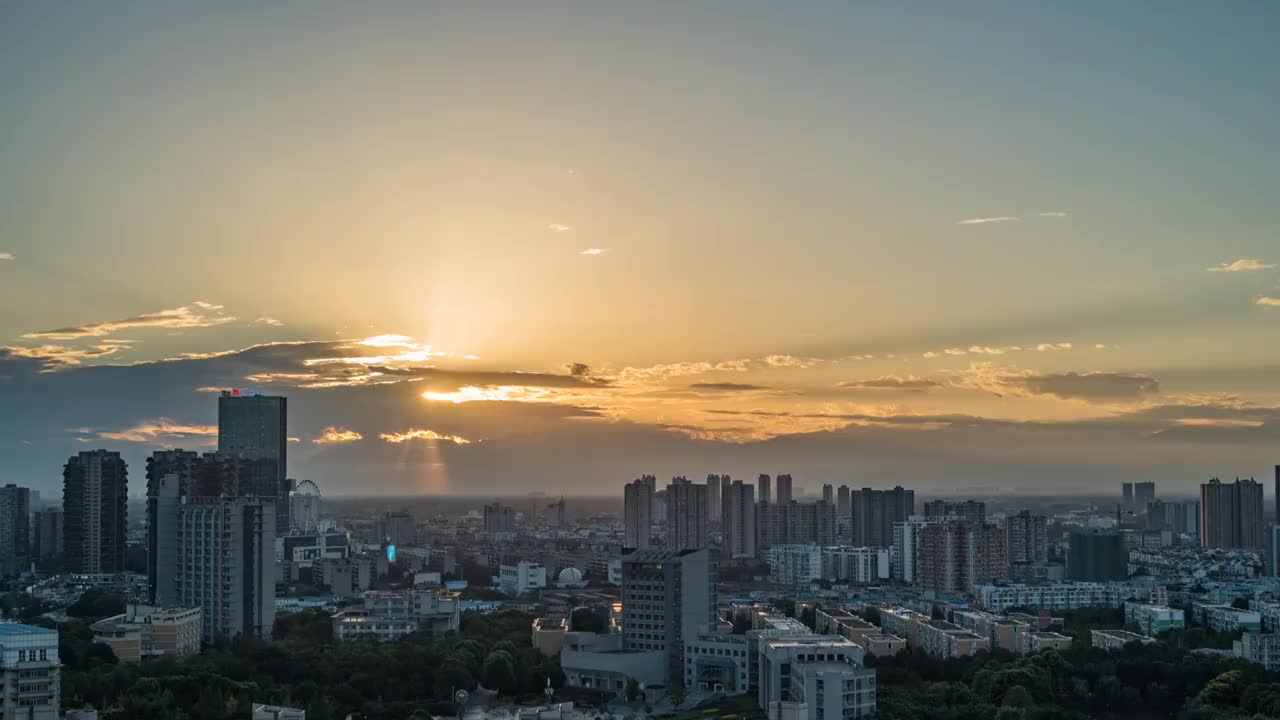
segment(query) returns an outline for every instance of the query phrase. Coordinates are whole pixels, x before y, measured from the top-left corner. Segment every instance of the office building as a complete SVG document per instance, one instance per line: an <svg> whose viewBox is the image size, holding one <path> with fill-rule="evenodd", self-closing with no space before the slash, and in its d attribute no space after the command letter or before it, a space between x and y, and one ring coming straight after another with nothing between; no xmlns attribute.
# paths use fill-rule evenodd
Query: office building
<svg viewBox="0 0 1280 720"><path fill-rule="evenodd" d="M851 492L852 546L888 547L892 545L894 523L907 521L914 514L915 500L914 491L904 489L899 486L891 490L876 490L865 488Z"/></svg>
<svg viewBox="0 0 1280 720"><path fill-rule="evenodd" d="M1134 497L1133 482L1124 482L1122 485L1122 496L1123 508L1132 510L1133 506Z"/></svg>
<svg viewBox="0 0 1280 720"><path fill-rule="evenodd" d="M289 503L291 487L287 477L287 399L279 396L266 396L253 391L224 390L218 399L218 452L223 455L248 459L269 461L275 466L259 465L270 478L275 491L269 494L256 489L252 494L259 496L273 495L273 507L278 516L273 526L280 535L287 534L289 527Z"/></svg>
<svg viewBox="0 0 1280 720"><path fill-rule="evenodd" d="M19 720L60 720L60 670L58 634L57 630L16 623L0 623L0 718Z"/></svg>
<svg viewBox="0 0 1280 720"><path fill-rule="evenodd" d="M842 485L837 489L836 510L838 518L847 518L850 513L850 488L846 485Z"/></svg>
<svg viewBox="0 0 1280 720"><path fill-rule="evenodd" d="M966 593L976 586L1008 578L1009 571L1004 531L994 525L972 523L956 520L951 520L922 527L918 534L917 560L919 573L917 580L923 588L947 593Z"/></svg>
<svg viewBox="0 0 1280 720"><path fill-rule="evenodd" d="M1033 515L1026 509L1016 515L1006 518L1005 523L1009 560L1010 564L1044 564L1048 561L1047 517L1039 515Z"/></svg>
<svg viewBox="0 0 1280 720"><path fill-rule="evenodd" d="M138 663L145 659L166 656L178 658L198 654L201 648L202 622L200 608L163 608L128 604L124 613L97 621L92 626L94 641L109 645L119 662Z"/></svg>
<svg viewBox="0 0 1280 720"><path fill-rule="evenodd" d="M317 571L326 560L341 561L349 560L351 556L350 540L346 532L331 532L304 535L300 534L292 534L278 540L279 553L277 559L280 565L280 577L283 582L305 582L318 585L325 584L321 574Z"/></svg>
<svg viewBox="0 0 1280 720"><path fill-rule="evenodd" d="M275 612L274 606L277 575L275 552L275 498L180 496L177 476L160 478L154 499L157 521L153 534L155 577L151 579L157 606L201 609L202 638L205 642L245 635L270 640Z"/></svg>
<svg viewBox="0 0 1280 720"><path fill-rule="evenodd" d="M776 631L761 635L757 644L758 688L757 703L773 717L822 718L829 720L870 717L875 713L875 671L863 667L864 650L857 644L838 636L812 634L806 630L792 634Z"/></svg>
<svg viewBox="0 0 1280 720"><path fill-rule="evenodd" d="M969 500L963 501L935 500L923 503L923 515L929 520L939 520L958 519L975 523L984 523L986 519L985 502Z"/></svg>
<svg viewBox="0 0 1280 720"><path fill-rule="evenodd" d="M460 629L460 601L457 594L433 589L415 589L400 591L371 591L363 593L361 610L345 615L340 613L334 617L335 640L374 639L385 642L395 641L408 632L424 632L435 638Z"/></svg>
<svg viewBox="0 0 1280 720"><path fill-rule="evenodd" d="M759 474L757 482L757 487L759 502L767 504L771 502L771 491L772 485L770 476L766 474Z"/></svg>
<svg viewBox="0 0 1280 720"><path fill-rule="evenodd" d="M36 512L33 517L32 552L37 567L42 570L52 570L61 567L64 551L64 512L60 509L50 509Z"/></svg>
<svg viewBox="0 0 1280 720"><path fill-rule="evenodd" d="M124 552L127 527L127 465L118 452L94 450L81 452L68 460L63 472L63 497L64 567L68 572L87 574L114 574L124 570Z"/></svg>
<svg viewBox="0 0 1280 720"><path fill-rule="evenodd" d="M721 557L726 560L739 560L756 558L757 552L756 542L757 538L755 491L755 486L736 480L722 486L721 521L723 537Z"/></svg>
<svg viewBox="0 0 1280 720"><path fill-rule="evenodd" d="M722 499L722 488L730 483L731 479L729 475L721 475L709 474L706 481L708 500L708 516L711 523L719 523L721 519L722 513L721 505Z"/></svg>
<svg viewBox="0 0 1280 720"><path fill-rule="evenodd" d="M822 501L835 505L835 500L834 485L827 483L829 484L823 484L822 489Z"/></svg>
<svg viewBox="0 0 1280 720"><path fill-rule="evenodd" d="M653 485L646 480L650 475L624 485L624 548L643 548L651 545L652 523Z"/></svg>
<svg viewBox="0 0 1280 720"><path fill-rule="evenodd" d="M9 484L0 488L0 577L12 577L30 569L32 559L30 545L30 489Z"/></svg>
<svg viewBox="0 0 1280 720"><path fill-rule="evenodd" d="M792 478L790 474L781 474L776 476L777 500L778 504L786 504L791 502L793 498L793 493Z"/></svg>
<svg viewBox="0 0 1280 720"><path fill-rule="evenodd" d="M1128 578L1128 553L1122 534L1111 532L1100 532L1078 531L1070 533L1067 563L1067 577L1074 581L1101 582L1123 580Z"/></svg>
<svg viewBox="0 0 1280 720"><path fill-rule="evenodd" d="M1208 483L1201 485L1201 506L1200 539L1202 547L1253 549L1263 549L1265 545L1265 529L1263 523L1263 486L1252 479L1238 479L1232 484L1225 484L1213 477Z"/></svg>
<svg viewBox="0 0 1280 720"><path fill-rule="evenodd" d="M509 534L515 532L515 510L510 506L495 502L483 506L483 524L484 532L490 534Z"/></svg>
<svg viewBox="0 0 1280 720"><path fill-rule="evenodd" d="M623 649L632 652L657 652L665 655L665 675L669 681L683 677L684 647L686 643L696 640L700 631L715 620L715 605L716 564L712 552L705 549L691 550L655 549L634 550L623 555L622 567Z"/></svg>
<svg viewBox="0 0 1280 720"><path fill-rule="evenodd" d="M853 719L874 717L876 711L876 671L833 660L832 662L800 662L795 665L795 673L791 681L791 692L797 707L806 707L807 717L816 719L835 718Z"/></svg>
<svg viewBox="0 0 1280 720"><path fill-rule="evenodd" d="M706 485L695 484L682 477L675 477L667 488L668 509L667 532L667 547L675 550L706 548L708 538L708 489Z"/></svg>
<svg viewBox="0 0 1280 720"><path fill-rule="evenodd" d="M1156 499L1154 482L1138 482L1133 484L1133 507L1136 512L1144 512L1149 504Z"/></svg>

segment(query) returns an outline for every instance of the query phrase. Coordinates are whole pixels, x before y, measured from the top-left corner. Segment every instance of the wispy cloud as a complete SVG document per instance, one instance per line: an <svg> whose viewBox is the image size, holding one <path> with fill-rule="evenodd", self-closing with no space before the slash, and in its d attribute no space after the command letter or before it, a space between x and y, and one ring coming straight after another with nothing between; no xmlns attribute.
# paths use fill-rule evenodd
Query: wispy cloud
<svg viewBox="0 0 1280 720"><path fill-rule="evenodd" d="M363 439L362 433L341 427L335 426L327 426L321 434L311 441L315 444L337 444L353 442Z"/></svg>
<svg viewBox="0 0 1280 720"><path fill-rule="evenodd" d="M957 225L974 225L994 223L1015 222L1020 218L1013 216L994 216L992 217L983 217L964 219L956 222Z"/></svg>
<svg viewBox="0 0 1280 720"><path fill-rule="evenodd" d="M1280 307L1280 297L1270 296L1259 296L1254 303L1260 306Z"/></svg>
<svg viewBox="0 0 1280 720"><path fill-rule="evenodd" d="M578 254L585 256L597 256L605 254L608 250L603 248L588 248L583 250Z"/></svg>
<svg viewBox="0 0 1280 720"><path fill-rule="evenodd" d="M254 322L255 324L259 324L276 327L282 326L285 324L278 319L266 316L258 317Z"/></svg>
<svg viewBox="0 0 1280 720"><path fill-rule="evenodd" d="M1048 211L1039 213L1039 217L1054 218L1064 218L1069 216L1069 213L1062 211Z"/></svg>
<svg viewBox="0 0 1280 720"><path fill-rule="evenodd" d="M402 433L380 433L379 438L389 443L401 443L413 440L424 440L436 442L447 442L462 445L472 444L472 440L456 435L444 434L428 429L410 429Z"/></svg>
<svg viewBox="0 0 1280 720"><path fill-rule="evenodd" d="M1230 262L1219 263L1219 265L1207 268L1208 271L1215 272L1243 272L1267 270L1276 268L1276 264L1271 264L1265 263L1256 258L1243 258Z"/></svg>
<svg viewBox="0 0 1280 720"><path fill-rule="evenodd" d="M104 340L89 347L75 348L59 345L41 345L36 347L0 346L0 358L23 358L31 360L38 364L43 372L51 372L67 366L79 365L82 361L105 357L131 348L131 344L126 341Z"/></svg>
<svg viewBox="0 0 1280 720"><path fill-rule="evenodd" d="M14 261L15 257L12 253L6 252L0 252L0 261Z"/></svg>
<svg viewBox="0 0 1280 720"><path fill-rule="evenodd" d="M848 389L873 390L898 390L912 392L921 392L941 386L939 382L925 378L918 378L914 376L901 377L895 376L884 376L879 378L857 381L849 381L838 383L838 387Z"/></svg>
<svg viewBox="0 0 1280 720"><path fill-rule="evenodd" d="M568 225L557 223L552 223L547 226L549 230L557 233L570 231L572 228Z"/></svg>
<svg viewBox="0 0 1280 720"><path fill-rule="evenodd" d="M216 442L218 428L214 425L198 425L184 424L168 418L161 417L140 422L131 427L116 431L100 431L96 433L98 439L144 443L183 442L194 442L205 445L210 445ZM88 430L81 428L81 432Z"/></svg>
<svg viewBox="0 0 1280 720"><path fill-rule="evenodd" d="M768 366L778 368L794 368L807 369L823 362L822 358L804 357L800 357L789 355L776 354L767 356L763 360Z"/></svg>
<svg viewBox="0 0 1280 720"><path fill-rule="evenodd" d="M960 375L954 386L980 390L999 396L1050 396L1066 400L1079 400L1092 403L1121 403L1137 401L1160 392L1160 382L1149 376L1138 374L1103 372L1089 372L1043 373L1011 367L998 367L988 363L976 363Z"/></svg>
<svg viewBox="0 0 1280 720"><path fill-rule="evenodd" d="M220 314L223 306L197 301L190 305L111 321L105 321L23 334L23 339L41 339L68 340L89 337L106 337L122 329L137 328L162 328L177 329L210 327L233 322L237 318Z"/></svg>

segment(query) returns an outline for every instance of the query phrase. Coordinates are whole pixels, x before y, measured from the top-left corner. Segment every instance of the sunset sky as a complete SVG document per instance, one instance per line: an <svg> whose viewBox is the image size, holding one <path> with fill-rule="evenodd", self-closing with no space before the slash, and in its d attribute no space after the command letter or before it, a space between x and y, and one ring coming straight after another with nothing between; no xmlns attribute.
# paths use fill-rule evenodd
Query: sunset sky
<svg viewBox="0 0 1280 720"><path fill-rule="evenodd" d="M1184 494L1210 476L1268 476L1280 457L1280 42L1280 8L1271 3L778 3L726 1L677 3L505 2L175 4L159 2L5 4L0 12L0 477L56 497L66 456L99 446L126 452L136 495L151 449L214 445L217 388L253 388L290 397L290 475L315 480L326 493L610 493L637 475L793 473L798 485L911 486L930 494L1097 491L1138 479Z"/></svg>

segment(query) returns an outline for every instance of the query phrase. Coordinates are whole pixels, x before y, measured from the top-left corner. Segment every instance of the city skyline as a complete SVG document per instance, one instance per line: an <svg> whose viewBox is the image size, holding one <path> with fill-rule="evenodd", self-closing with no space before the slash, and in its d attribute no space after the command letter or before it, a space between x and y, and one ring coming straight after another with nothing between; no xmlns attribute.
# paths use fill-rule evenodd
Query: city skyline
<svg viewBox="0 0 1280 720"><path fill-rule="evenodd" d="M1209 477L1270 478L1280 444L1280 218L1269 191L1279 179L1271 127L1280 103L1266 88L1280 53L1271 41L1276 9L1175 4L1158 16L1097 2L1086 11L981 4L926 13L822 3L788 14L766 4L598 8L590 19L573 6L424 5L374 16L340 5L310 13L284 2L249 13L125 3L110 8L0 8L0 86L6 89L0 172L0 480L54 496L66 457L99 448L122 453L137 479L154 449L214 450L217 391L242 387L289 398L289 476L316 481L328 494L597 493L635 477L792 475L808 495L825 483L959 495L1113 492L1123 479L1191 497Z"/></svg>

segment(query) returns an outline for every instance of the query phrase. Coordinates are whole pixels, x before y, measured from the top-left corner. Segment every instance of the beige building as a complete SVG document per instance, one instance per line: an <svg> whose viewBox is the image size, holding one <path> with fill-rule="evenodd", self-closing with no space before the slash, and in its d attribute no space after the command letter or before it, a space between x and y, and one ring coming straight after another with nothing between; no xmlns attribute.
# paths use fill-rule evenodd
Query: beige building
<svg viewBox="0 0 1280 720"><path fill-rule="evenodd" d="M202 615L200 608L160 608L149 606L131 605L125 613L98 621L92 627L95 634L95 641L109 645L120 662L136 663L145 658L166 655L182 657L199 653L201 646Z"/></svg>
<svg viewBox="0 0 1280 720"><path fill-rule="evenodd" d="M970 656L981 650L990 650L990 640L955 624L940 620L928 620L918 623L919 646L928 654L940 658L952 658Z"/></svg>
<svg viewBox="0 0 1280 720"><path fill-rule="evenodd" d="M893 635L881 633L863 635L858 642L864 649L867 654L879 657L892 657L907 647L907 640Z"/></svg>
<svg viewBox="0 0 1280 720"><path fill-rule="evenodd" d="M545 656L558 656L563 646L565 634L568 630L568 623L565 617L561 616L535 618L532 624L532 645L536 648Z"/></svg>
<svg viewBox="0 0 1280 720"><path fill-rule="evenodd" d="M1062 651L1069 649L1072 643L1072 639L1059 633L1034 631L1025 634L1022 639L1023 645L1022 654L1033 654L1050 649Z"/></svg>

